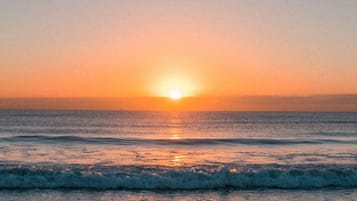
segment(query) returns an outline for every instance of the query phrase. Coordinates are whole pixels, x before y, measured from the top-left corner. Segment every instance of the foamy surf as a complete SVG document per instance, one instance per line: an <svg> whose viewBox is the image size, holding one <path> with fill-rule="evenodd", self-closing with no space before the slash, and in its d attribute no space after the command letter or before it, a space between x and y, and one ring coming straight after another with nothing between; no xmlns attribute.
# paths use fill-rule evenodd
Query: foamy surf
<svg viewBox="0 0 357 201"><path fill-rule="evenodd" d="M297 189L309 189L329 187L357 187L357 165L312 165L250 165L242 166L235 164L229 164L217 166L200 166L172 168L159 166L105 166L73 165L47 165L1 165L0 170L0 188L3 189L73 189L96 189L100 190L113 189L176 190L215 189L226 188L243 189L266 188Z"/></svg>

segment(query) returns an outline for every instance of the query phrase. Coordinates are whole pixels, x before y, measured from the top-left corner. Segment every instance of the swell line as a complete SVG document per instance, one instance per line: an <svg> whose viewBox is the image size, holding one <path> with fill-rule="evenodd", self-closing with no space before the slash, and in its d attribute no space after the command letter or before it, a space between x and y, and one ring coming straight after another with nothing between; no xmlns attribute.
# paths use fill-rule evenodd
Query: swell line
<svg viewBox="0 0 357 201"><path fill-rule="evenodd" d="M194 138L172 139L155 139L133 138L124 138L94 137L65 136L56 136L34 135L25 135L21 136L17 136L5 137L0 138L0 142L23 142L46 143L71 143L94 144L128 145L185 145L189 146L198 145L273 145L287 145L310 144L357 144L357 140L348 140L326 139L312 139L308 140L294 139L278 139L256 138Z"/></svg>

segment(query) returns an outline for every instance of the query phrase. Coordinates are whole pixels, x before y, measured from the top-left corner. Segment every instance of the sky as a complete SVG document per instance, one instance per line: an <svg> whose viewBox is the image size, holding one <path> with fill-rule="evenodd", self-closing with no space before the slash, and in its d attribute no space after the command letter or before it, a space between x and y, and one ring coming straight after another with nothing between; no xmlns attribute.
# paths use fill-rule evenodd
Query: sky
<svg viewBox="0 0 357 201"><path fill-rule="evenodd" d="M16 98L20 97L35 98L51 97L55 98L112 97L168 97L172 90L179 90L182 96L197 97L275 96L303 96L341 94L357 94L357 1L351 0L252 0L248 1L230 0L183 0L179 1L167 0L126 0L119 1L73 0L1 0L0 5L0 98Z"/></svg>

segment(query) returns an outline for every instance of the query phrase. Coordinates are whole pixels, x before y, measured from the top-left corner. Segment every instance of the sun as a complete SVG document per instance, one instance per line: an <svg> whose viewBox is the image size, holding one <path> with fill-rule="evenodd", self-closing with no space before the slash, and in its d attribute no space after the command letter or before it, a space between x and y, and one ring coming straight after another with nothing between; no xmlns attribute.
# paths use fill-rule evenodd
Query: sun
<svg viewBox="0 0 357 201"><path fill-rule="evenodd" d="M182 94L180 90L176 88L171 90L170 91L169 98L173 100L177 100L182 98Z"/></svg>
<svg viewBox="0 0 357 201"><path fill-rule="evenodd" d="M198 91L197 83L193 78L192 79L190 74L185 75L178 73L158 73L156 78L153 79L154 81L150 88L152 95L158 97L162 97L175 101L182 99L186 99L186 97L191 97L196 96Z"/></svg>

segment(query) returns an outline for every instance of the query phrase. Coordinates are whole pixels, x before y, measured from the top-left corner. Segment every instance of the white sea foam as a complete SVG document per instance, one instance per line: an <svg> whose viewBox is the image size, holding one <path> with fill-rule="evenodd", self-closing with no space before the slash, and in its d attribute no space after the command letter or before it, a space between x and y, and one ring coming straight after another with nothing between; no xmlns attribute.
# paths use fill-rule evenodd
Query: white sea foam
<svg viewBox="0 0 357 201"><path fill-rule="evenodd" d="M265 188L298 189L332 187L357 187L357 166L351 165L340 165L336 166L322 165L306 165L284 166L273 165L257 166L241 166L230 164L229 165L217 166L184 167L180 168L154 167L134 166L102 167L98 166L94 167L88 166L64 166L60 167L53 165L40 167L30 166L2 166L0 170L0 188L4 189L25 189L42 188L46 189L59 188L70 188L79 189L83 188L104 189L188 189L186 190L201 189L232 188L242 189Z"/></svg>

